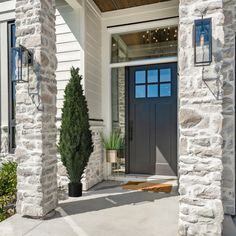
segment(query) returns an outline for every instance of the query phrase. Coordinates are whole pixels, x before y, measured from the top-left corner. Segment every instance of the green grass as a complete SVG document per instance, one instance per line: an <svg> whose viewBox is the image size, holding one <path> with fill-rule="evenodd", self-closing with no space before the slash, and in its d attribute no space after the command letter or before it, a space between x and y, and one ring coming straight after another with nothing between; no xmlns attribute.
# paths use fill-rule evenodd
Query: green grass
<svg viewBox="0 0 236 236"><path fill-rule="evenodd" d="M125 139L121 136L120 132L116 131L113 131L110 135L106 137L107 136L101 135L103 145L106 150L119 150L123 148L124 140Z"/></svg>

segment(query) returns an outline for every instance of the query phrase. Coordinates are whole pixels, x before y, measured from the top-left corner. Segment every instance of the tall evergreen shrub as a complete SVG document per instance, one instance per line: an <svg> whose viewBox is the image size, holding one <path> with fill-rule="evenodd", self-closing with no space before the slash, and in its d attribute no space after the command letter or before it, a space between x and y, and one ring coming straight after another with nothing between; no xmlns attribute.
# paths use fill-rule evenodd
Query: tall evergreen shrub
<svg viewBox="0 0 236 236"><path fill-rule="evenodd" d="M86 99L84 95L81 83L82 77L79 73L79 68L72 67L71 72L71 78L65 90L64 101L62 112L62 121L60 133L59 149L61 156L62 161L67 170L69 177L71 183L80 183L84 170L87 165L90 156L93 150L92 134L91 134L89 122L88 108Z"/></svg>

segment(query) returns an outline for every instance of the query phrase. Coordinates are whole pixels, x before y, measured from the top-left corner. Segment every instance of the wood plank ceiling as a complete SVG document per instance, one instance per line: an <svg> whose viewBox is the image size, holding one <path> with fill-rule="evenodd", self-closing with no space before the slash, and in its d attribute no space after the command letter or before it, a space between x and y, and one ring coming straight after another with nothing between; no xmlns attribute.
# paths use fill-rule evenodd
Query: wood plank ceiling
<svg viewBox="0 0 236 236"><path fill-rule="evenodd" d="M99 8L102 11L100 12L105 12L117 10L134 7L151 4L167 1L169 0L93 0Z"/></svg>

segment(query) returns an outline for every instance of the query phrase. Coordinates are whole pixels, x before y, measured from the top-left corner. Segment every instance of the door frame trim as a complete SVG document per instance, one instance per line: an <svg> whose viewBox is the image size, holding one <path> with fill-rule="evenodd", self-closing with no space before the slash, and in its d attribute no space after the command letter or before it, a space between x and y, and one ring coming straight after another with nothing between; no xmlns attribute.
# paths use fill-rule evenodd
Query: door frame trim
<svg viewBox="0 0 236 236"><path fill-rule="evenodd" d="M129 154L130 150L129 146L131 146L127 143L129 143L129 106L130 108L129 99L129 68L130 68L129 66L125 66L125 173L128 174L130 173L130 161Z"/></svg>

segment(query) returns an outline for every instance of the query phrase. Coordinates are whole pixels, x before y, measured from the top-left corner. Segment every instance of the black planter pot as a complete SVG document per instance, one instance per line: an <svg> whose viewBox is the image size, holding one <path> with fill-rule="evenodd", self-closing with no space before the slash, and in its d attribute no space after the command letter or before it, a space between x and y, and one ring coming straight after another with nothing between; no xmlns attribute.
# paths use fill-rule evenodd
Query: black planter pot
<svg viewBox="0 0 236 236"><path fill-rule="evenodd" d="M68 186L69 197L78 197L82 196L82 183L69 183Z"/></svg>

